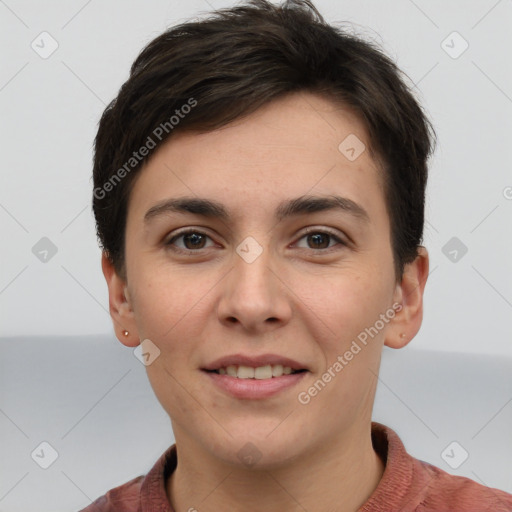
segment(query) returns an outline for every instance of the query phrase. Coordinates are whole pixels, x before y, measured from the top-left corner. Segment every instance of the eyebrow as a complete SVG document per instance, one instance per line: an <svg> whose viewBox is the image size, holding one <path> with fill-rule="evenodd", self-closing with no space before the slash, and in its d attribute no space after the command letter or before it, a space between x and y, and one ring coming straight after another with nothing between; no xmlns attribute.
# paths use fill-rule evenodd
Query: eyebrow
<svg viewBox="0 0 512 512"><path fill-rule="evenodd" d="M276 209L275 216L278 221L291 217L325 211L340 210L365 223L370 223L370 218L367 212L362 206L350 199L334 195L329 196L303 196L280 203ZM170 213L189 213L209 218L217 218L224 221L228 221L230 216L225 207L220 203L205 198L191 197L184 197L167 199L151 207L144 216L144 223L148 224L157 217Z"/></svg>

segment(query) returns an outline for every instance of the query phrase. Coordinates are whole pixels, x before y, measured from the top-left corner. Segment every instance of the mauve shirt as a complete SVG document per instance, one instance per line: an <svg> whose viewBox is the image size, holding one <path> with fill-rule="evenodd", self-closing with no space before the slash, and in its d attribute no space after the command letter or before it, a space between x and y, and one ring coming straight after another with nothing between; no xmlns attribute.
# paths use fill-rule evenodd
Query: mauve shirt
<svg viewBox="0 0 512 512"><path fill-rule="evenodd" d="M428 463L414 458L407 453L398 435L390 428L373 421L371 432L373 446L385 465L384 473L376 489L367 501L357 510L360 512L512 512L512 495L503 491L485 486L465 477L452 475ZM111 490L80 512L174 512L166 496L165 483L177 466L176 445L172 445L159 459L146 476L140 476L122 485Z"/></svg>

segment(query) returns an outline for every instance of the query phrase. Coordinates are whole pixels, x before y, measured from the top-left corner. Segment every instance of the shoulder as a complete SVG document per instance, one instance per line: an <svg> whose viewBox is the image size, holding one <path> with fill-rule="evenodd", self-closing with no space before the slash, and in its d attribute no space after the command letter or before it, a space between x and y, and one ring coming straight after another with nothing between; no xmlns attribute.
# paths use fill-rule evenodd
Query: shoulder
<svg viewBox="0 0 512 512"><path fill-rule="evenodd" d="M407 512L512 512L512 495L504 491L486 486L468 478L451 474L434 465L413 457L406 450L400 438L396 432L383 424L372 422L372 441L375 449L385 464L384 473L377 487L371 497L359 511L369 512L397 510Z"/></svg>
<svg viewBox="0 0 512 512"><path fill-rule="evenodd" d="M175 469L177 465L177 454L176 445L174 444L165 451L146 475L141 475L123 484L108 491L105 495L100 497L80 512L140 512L143 510L170 510L166 492L165 484L166 480Z"/></svg>
<svg viewBox="0 0 512 512"><path fill-rule="evenodd" d="M418 511L448 511L455 510L463 512L482 512L486 511L499 512L512 512L512 495L504 491L486 486L468 478L450 474L441 469L426 462L418 460L417 461L430 478L427 488Z"/></svg>
<svg viewBox="0 0 512 512"><path fill-rule="evenodd" d="M140 505L141 487L145 477L141 475L121 485L110 490L104 495L97 499L87 507L79 512L117 512L121 510L124 512L140 512Z"/></svg>

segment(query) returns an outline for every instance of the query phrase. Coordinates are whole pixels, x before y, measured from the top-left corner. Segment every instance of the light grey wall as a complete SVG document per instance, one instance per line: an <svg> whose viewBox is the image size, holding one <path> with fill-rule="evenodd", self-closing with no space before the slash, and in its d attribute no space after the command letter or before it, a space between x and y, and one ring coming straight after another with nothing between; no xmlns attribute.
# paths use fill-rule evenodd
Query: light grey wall
<svg viewBox="0 0 512 512"><path fill-rule="evenodd" d="M143 45L168 26L211 9L235 4L213 0L178 1L36 1L8 0L0 1L0 123L1 157L0 218L1 240L0 267L0 336L40 334L87 334L112 332L106 286L103 279L90 204L92 143L100 114L127 77L130 65ZM439 145L432 163L428 195L425 243L431 256L431 274L426 287L424 325L413 343L425 349L512 354L512 157L509 149L512 132L512 73L510 64L512 12L511 0L392 1L368 0L316 0L317 8L330 21L347 21L350 29L381 44L411 79L439 134ZM58 252L43 263L34 253L44 249L43 236L49 239ZM58 48L49 56L45 55L58 43ZM462 256L462 243L468 251Z"/></svg>

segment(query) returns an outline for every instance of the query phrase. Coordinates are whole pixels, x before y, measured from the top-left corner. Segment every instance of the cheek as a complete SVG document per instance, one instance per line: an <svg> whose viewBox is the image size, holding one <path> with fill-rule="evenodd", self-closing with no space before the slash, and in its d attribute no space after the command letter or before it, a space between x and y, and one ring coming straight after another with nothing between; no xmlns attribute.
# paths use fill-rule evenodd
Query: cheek
<svg viewBox="0 0 512 512"><path fill-rule="evenodd" d="M345 268L333 273L329 277L314 280L308 285L307 280L302 279L302 292L297 293L301 296L311 319L325 335L324 342L329 352L343 350L360 332L374 323L387 306L387 298L389 294L387 284L376 279L376 274L369 269L355 268L349 269Z"/></svg>
<svg viewBox="0 0 512 512"><path fill-rule="evenodd" d="M141 339L147 338L154 342L160 350L160 355L152 364L146 367L148 378L157 398L165 410L174 418L186 418L196 414L201 415L201 407L189 395L201 396L201 389L195 389L195 382L191 378L191 372L196 371L194 367L194 356L200 349L200 340L204 338L204 331L206 308L212 308L207 303L207 294L212 285L205 279L194 279L181 272L167 270L159 271L157 266L153 265L153 272L140 272L136 294L136 320Z"/></svg>
<svg viewBox="0 0 512 512"><path fill-rule="evenodd" d="M340 372L335 392L344 400L355 405L368 391L374 384L374 378L369 371L378 372L386 324L379 319L389 308L388 300L389 294L388 283L375 277L379 274L369 273L365 275L359 275L354 279L344 283L345 288L340 286L338 294L332 300L337 303L328 314L334 322L333 328L338 338L325 349L328 354L328 366L332 365L341 356L343 360L343 368Z"/></svg>
<svg viewBox="0 0 512 512"><path fill-rule="evenodd" d="M195 319L200 315L205 306L208 293L214 282L204 276L192 275L176 267L160 268L155 265L147 264L146 269L141 268L134 285L136 289L136 310L137 324L143 336L153 338L167 344L186 333L190 336L192 335L191 329L196 329L202 324Z"/></svg>
<svg viewBox="0 0 512 512"><path fill-rule="evenodd" d="M306 414L322 417L326 410L332 410L332 418L337 417L337 421L332 424L336 427L354 416L367 414L371 410L381 355L383 334L385 329L375 334L370 329L387 309L388 290L384 282L380 283L373 273L355 274L355 268L353 273L347 273L335 280L331 281L328 287L323 288L311 298L309 303L311 324L308 329L315 335L315 340L325 359L324 366L320 368L311 388L300 389L315 396L304 410Z"/></svg>

